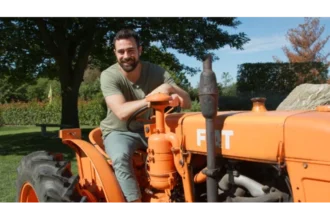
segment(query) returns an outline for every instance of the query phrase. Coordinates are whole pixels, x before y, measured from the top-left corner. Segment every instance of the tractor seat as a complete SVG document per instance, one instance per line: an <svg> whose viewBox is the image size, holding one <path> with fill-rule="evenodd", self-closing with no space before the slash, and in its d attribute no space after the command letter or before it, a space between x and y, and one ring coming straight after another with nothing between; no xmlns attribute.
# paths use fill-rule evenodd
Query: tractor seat
<svg viewBox="0 0 330 220"><path fill-rule="evenodd" d="M92 145L106 158L110 165L112 164L110 159L105 150L105 147L103 143L102 132L100 128L101 127L98 127L94 129L89 133L89 139ZM133 159L133 163L138 166L140 165L140 160L136 157L142 157L140 156L146 155L146 150L142 149L139 149L135 151L135 156Z"/></svg>

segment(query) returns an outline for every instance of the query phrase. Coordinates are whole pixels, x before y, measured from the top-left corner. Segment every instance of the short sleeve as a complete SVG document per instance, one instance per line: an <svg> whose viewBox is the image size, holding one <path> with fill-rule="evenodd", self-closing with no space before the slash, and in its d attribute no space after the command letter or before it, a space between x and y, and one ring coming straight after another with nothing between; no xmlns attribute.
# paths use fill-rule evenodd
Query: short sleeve
<svg viewBox="0 0 330 220"><path fill-rule="evenodd" d="M110 96L116 94L122 94L120 87L120 80L118 76L107 70L106 70L101 73L100 80L101 90L104 97Z"/></svg>
<svg viewBox="0 0 330 220"><path fill-rule="evenodd" d="M174 80L171 76L170 73L165 70L164 75L164 83L167 83L171 85L176 85L175 81Z"/></svg>

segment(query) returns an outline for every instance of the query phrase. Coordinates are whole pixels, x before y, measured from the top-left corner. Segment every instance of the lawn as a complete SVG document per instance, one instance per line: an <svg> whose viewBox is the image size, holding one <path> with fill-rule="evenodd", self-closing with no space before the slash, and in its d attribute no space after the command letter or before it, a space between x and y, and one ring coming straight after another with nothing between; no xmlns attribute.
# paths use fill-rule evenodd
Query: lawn
<svg viewBox="0 0 330 220"><path fill-rule="evenodd" d="M22 157L34 151L43 150L63 153L64 157L72 162L72 169L75 170L76 168L75 156L73 150L66 145L64 145L58 137L58 128L47 128L48 136L44 138L41 134L40 127L32 126L4 126L0 128L0 175L3 179L0 182L0 202L15 202L16 192L15 184L16 176L16 170ZM82 126L82 137L84 140L88 140L88 133L94 128Z"/></svg>

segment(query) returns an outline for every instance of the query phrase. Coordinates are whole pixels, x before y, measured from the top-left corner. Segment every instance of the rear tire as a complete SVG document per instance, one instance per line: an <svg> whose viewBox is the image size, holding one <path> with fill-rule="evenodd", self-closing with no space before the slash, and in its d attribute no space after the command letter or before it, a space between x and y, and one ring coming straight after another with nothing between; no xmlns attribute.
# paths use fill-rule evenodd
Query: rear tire
<svg viewBox="0 0 330 220"><path fill-rule="evenodd" d="M81 201L82 197L77 191L76 186L80 178L76 175L72 175L69 161L64 161L62 154L54 154L44 151L36 151L22 158L17 170L16 191L17 191L16 200L18 202L77 202Z"/></svg>

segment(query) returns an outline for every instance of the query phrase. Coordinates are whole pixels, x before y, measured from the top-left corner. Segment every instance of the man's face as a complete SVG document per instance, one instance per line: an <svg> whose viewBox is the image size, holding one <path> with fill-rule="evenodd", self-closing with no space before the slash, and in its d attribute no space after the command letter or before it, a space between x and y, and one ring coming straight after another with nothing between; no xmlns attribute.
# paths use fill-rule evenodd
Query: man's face
<svg viewBox="0 0 330 220"><path fill-rule="evenodd" d="M115 44L115 53L117 60L119 64L125 72L130 72L134 70L137 66L139 62L139 57L141 53L141 47L138 47L134 38L132 37L128 39L121 39L116 41Z"/></svg>

